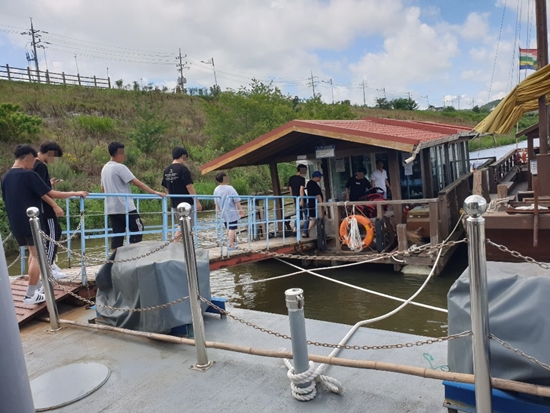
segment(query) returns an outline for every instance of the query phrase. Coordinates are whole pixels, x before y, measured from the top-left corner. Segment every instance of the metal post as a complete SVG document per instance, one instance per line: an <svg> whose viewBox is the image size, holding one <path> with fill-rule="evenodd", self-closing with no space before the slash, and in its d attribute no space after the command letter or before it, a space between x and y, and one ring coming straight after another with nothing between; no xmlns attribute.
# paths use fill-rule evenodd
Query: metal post
<svg viewBox="0 0 550 413"><path fill-rule="evenodd" d="M485 221L482 215L487 209L486 199L478 195L471 195L464 202L464 209L468 215L467 224L469 259L471 318L473 337L472 342L476 408L477 413L492 413L492 393L490 369L489 328L486 259L485 236Z"/></svg>
<svg viewBox="0 0 550 413"><path fill-rule="evenodd" d="M197 363L193 367L194 369L205 370L211 367L213 363L208 361L207 350L206 352L204 325L199 297L198 276L195 251L195 247L192 236L191 225L191 205L185 202L178 204L177 211L178 211L183 244L184 254L186 264L190 306L192 315L195 346L197 353Z"/></svg>
<svg viewBox="0 0 550 413"><path fill-rule="evenodd" d="M285 299L289 317L293 358L294 369L297 374L303 373L309 369L309 363L306 332L304 310L304 301L303 290L299 288L293 288L285 291ZM299 387L307 387L312 383L310 382L299 385Z"/></svg>
<svg viewBox="0 0 550 413"><path fill-rule="evenodd" d="M30 226L35 246L37 253L40 272L46 298L46 302L50 320L51 330L56 331L60 330L59 317L52 285L51 286L50 279L52 278L51 269L44 248L44 244L40 234L39 211L37 207L31 207L27 209L27 216L30 217Z"/></svg>
<svg viewBox="0 0 550 413"><path fill-rule="evenodd" d="M35 412L21 340L15 312L6 262L2 243L0 241L0 330L3 334L0 334L0 376L0 399L2 404L1 411L28 413Z"/></svg>

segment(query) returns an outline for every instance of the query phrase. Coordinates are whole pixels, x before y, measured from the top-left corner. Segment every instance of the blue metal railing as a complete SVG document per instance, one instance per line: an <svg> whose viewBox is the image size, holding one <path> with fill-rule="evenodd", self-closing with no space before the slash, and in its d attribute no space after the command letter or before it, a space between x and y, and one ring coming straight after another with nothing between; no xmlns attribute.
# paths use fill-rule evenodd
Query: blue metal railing
<svg viewBox="0 0 550 413"><path fill-rule="evenodd" d="M316 210L318 206L316 197L271 196L256 195L250 196L227 196L224 205L220 205L221 197L211 195L169 195L165 198L148 194L125 194L91 193L85 198L69 198L65 200L65 217L66 229L63 233L67 239L68 258L71 265L71 252L75 242L76 230L71 229L75 219L75 214L71 212L71 205L78 202L79 217L82 221L78 231L81 256L86 255L86 240L103 239L106 260L111 252L109 240L117 236L124 236L128 245L132 235L151 235L160 234L162 240L167 241L174 237L179 227L179 222L175 212L171 207L171 198L193 198L196 205L196 200L217 203L220 207L200 212L194 208L192 214L195 243L198 247L200 239L211 238L218 245L222 256L229 255L226 229L222 217L222 212L234 207L234 201L238 199L246 214L237 224L237 234L247 233L247 248L251 249L253 242L264 238L265 243L256 244L257 249L270 249L270 240L275 237L282 238L283 244L287 243L287 228L294 222L297 243L302 240L302 229L307 229L308 223L307 214L299 211L305 211L308 201L312 201ZM110 197L124 198L126 207L126 230L122 233L113 233L109 223L105 200ZM145 222L150 221L149 215L161 215L161 219L156 222L145 224L141 231L133 232L129 230L129 214L133 209L129 200L134 200L135 208ZM86 220L95 216L102 217L102 225L86 226ZM86 282L86 270L85 261L83 257L80 263L83 284ZM21 247L21 274L25 274L25 249ZM102 200L101 210L94 211L90 204ZM152 208L144 205L153 201L161 204Z"/></svg>

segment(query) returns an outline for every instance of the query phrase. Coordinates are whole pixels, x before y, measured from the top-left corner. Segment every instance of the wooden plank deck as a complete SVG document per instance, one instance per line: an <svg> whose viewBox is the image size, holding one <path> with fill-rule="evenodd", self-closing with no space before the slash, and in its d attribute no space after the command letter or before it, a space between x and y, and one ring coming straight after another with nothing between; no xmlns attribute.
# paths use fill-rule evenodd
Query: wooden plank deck
<svg viewBox="0 0 550 413"><path fill-rule="evenodd" d="M17 320L20 326L38 316L47 311L45 302L37 305L29 306L23 305L23 300L27 287L27 282L26 277L21 277L11 282L11 287L16 313ZM61 301L69 296L67 292L59 288L54 288L54 294L57 302ZM80 289L81 285L71 282L65 282L64 287L72 292L76 292Z"/></svg>
<svg viewBox="0 0 550 413"><path fill-rule="evenodd" d="M262 253L262 249L266 244L266 240L243 244L241 249L228 252L224 247L223 254L219 247L209 249L211 271L233 266L273 258L269 255ZM67 277L58 281L63 287L86 298L95 298L95 277L102 265L86 266L86 277L88 282L86 287L82 285L81 267L75 267L63 269ZM20 326L47 311L45 303L32 306L25 306L22 302L27 286L27 275L16 279L11 282L12 294L16 310L17 319ZM288 238L283 242L282 238L269 239L269 251L280 253L296 253L300 251L313 250L316 246L316 240L312 239L299 243L293 238ZM54 288L56 302L68 298L69 293L60 288Z"/></svg>

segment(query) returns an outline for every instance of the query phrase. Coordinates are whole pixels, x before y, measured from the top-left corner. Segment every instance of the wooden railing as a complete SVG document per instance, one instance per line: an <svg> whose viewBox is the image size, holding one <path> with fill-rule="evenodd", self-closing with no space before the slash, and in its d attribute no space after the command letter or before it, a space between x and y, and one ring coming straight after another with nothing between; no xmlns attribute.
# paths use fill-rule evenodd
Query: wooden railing
<svg viewBox="0 0 550 413"><path fill-rule="evenodd" d="M69 74L46 71L39 71L28 68L19 68L11 67L7 64L4 66L0 66L0 79L5 79L13 81L20 81L38 83L42 83L58 85L76 85L88 87L103 88L111 88L110 78L101 78L94 76L89 77L85 76Z"/></svg>
<svg viewBox="0 0 550 413"><path fill-rule="evenodd" d="M488 166L489 180L489 189L490 193L497 193L497 187L512 170L515 165L515 157L516 149L512 149L505 155L502 158Z"/></svg>

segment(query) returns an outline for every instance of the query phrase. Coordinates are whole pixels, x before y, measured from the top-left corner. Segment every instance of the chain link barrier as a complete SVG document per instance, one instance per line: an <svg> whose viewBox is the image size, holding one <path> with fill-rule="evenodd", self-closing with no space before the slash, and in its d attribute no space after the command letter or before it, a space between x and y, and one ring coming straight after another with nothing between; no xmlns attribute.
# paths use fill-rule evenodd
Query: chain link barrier
<svg viewBox="0 0 550 413"><path fill-rule="evenodd" d="M308 340L307 343L314 346L330 348L336 348L350 350L382 350L408 348L439 343L460 338L471 336L473 334L471 330L447 336L413 342L398 344L375 345L371 346L367 345L342 345ZM221 308L205 298L199 295L199 299L204 303L210 306L222 314L254 329L282 339L291 340L289 335L276 332L259 326L251 322L242 319Z"/></svg>
<svg viewBox="0 0 550 413"><path fill-rule="evenodd" d="M3 239L2 244L3 245L4 245L13 237L13 233L12 235L11 231L5 239Z"/></svg>
<svg viewBox="0 0 550 413"><path fill-rule="evenodd" d="M111 264L128 262L135 261L140 259L145 258L158 252L165 248L179 238L177 236L166 242L158 247L139 256L134 257L126 259L117 260L101 259L88 256L74 251L66 247L59 242L53 239L46 234L41 230L40 231L41 236L46 240L53 243L66 252L69 252L86 261L92 261L97 263L106 264Z"/></svg>
<svg viewBox="0 0 550 413"><path fill-rule="evenodd" d="M494 340L500 344L505 348L514 352L520 356L525 358L533 363L538 365L546 370L550 370L550 365L546 363L540 361L534 357L526 354L526 353L519 349L515 348L509 343L499 338L492 334L489 334L489 338Z"/></svg>
<svg viewBox="0 0 550 413"><path fill-rule="evenodd" d="M384 253L364 255L319 255L297 254L293 254L274 252L267 250L262 250L242 249L242 251L249 253L256 253L276 257L291 259L309 259L316 260L339 261L352 261L352 262L365 260L372 261L376 261L393 258L399 256L405 256L411 254L419 254L424 252L430 254L437 251L442 248L449 248L462 243L467 243L467 239L465 238L461 240L442 242L434 245L428 244L416 247L411 247L407 250L403 251L396 251L389 253Z"/></svg>
<svg viewBox="0 0 550 413"><path fill-rule="evenodd" d="M495 247L501 251L508 253L517 259L521 259L529 263L535 264L542 268L546 270L550 269L550 264L536 261L536 260L528 256L525 256L518 252L513 250L508 249L506 246L496 243L487 238L486 243Z"/></svg>

